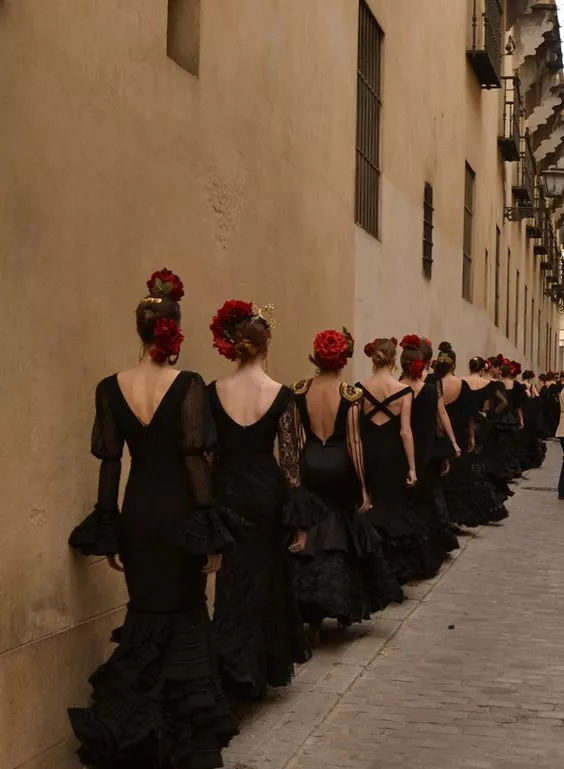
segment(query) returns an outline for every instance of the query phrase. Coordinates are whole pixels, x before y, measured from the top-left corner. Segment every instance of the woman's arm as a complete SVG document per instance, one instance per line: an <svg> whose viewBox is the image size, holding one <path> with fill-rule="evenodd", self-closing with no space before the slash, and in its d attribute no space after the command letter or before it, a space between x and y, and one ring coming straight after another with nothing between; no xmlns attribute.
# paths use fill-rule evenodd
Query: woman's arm
<svg viewBox="0 0 564 769"><path fill-rule="evenodd" d="M401 408L401 435L409 469L407 479L407 486L413 486L417 481L415 458L414 443L411 425L411 417L412 395L408 395L402 399Z"/></svg>
<svg viewBox="0 0 564 769"><path fill-rule="evenodd" d="M443 431L450 440L457 457L461 456L461 450L457 443L450 419L446 407L443 394L438 393L438 408L439 422Z"/></svg>

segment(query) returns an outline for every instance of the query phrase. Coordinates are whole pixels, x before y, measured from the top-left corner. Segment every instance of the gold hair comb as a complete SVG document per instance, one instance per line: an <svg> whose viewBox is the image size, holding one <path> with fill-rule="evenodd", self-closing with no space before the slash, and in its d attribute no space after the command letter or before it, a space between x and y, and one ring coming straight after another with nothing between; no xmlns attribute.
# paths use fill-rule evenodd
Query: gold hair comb
<svg viewBox="0 0 564 769"><path fill-rule="evenodd" d="M259 306L253 303L252 308L253 316L261 319L265 322L270 329L276 328L278 324L274 317L275 306L272 304L268 304L261 306Z"/></svg>
<svg viewBox="0 0 564 769"><path fill-rule="evenodd" d="M162 298L160 297L159 297L148 296L143 299L143 302L148 303L153 303L157 304L162 302Z"/></svg>

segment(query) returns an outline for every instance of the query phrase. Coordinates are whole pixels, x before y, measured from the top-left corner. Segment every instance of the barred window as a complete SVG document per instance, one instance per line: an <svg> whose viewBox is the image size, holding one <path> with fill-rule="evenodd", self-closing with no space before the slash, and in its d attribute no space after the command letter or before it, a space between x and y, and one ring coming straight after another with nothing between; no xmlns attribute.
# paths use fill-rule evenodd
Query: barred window
<svg viewBox="0 0 564 769"><path fill-rule="evenodd" d="M426 278L431 278L432 274L433 254L433 214L434 210L433 205L433 188L429 183L425 183L424 191L423 214L423 271Z"/></svg>
<svg viewBox="0 0 564 769"><path fill-rule="evenodd" d="M520 304L520 271L516 269L515 296L515 305L514 328L514 342L516 347L518 347L519 339L519 326Z"/></svg>
<svg viewBox="0 0 564 769"><path fill-rule="evenodd" d="M381 60L383 33L365 1L361 0L359 12L357 91L356 173L355 208L355 222L374 237L379 237L380 177L380 125L381 103Z"/></svg>
<svg viewBox="0 0 564 769"><path fill-rule="evenodd" d="M523 345L523 350L525 354L527 354L528 332L528 288L526 285L524 288L524 317L523 332L524 336Z"/></svg>
<svg viewBox="0 0 564 769"><path fill-rule="evenodd" d="M495 325L499 327L500 321L500 253L501 233L499 227L496 227L496 239L495 262L495 294L494 317Z"/></svg>
<svg viewBox="0 0 564 769"><path fill-rule="evenodd" d="M462 294L465 299L471 302L472 294L472 248L473 232L474 198L475 174L471 167L466 162L465 171L464 215L463 242L463 277Z"/></svg>
<svg viewBox="0 0 564 769"><path fill-rule="evenodd" d="M508 339L510 338L510 306L511 284L511 261L512 257L510 248L508 248L507 255L507 262L506 285L506 307L505 330L505 334Z"/></svg>

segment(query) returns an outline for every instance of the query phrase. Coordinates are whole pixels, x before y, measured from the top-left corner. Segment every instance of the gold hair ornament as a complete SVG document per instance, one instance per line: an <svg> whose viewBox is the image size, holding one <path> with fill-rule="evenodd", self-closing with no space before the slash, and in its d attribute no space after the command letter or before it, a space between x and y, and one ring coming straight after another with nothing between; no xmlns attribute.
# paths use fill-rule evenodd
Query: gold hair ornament
<svg viewBox="0 0 564 769"><path fill-rule="evenodd" d="M274 317L275 306L272 304L268 304L261 306L254 303L252 305L253 318L259 318L265 322L270 329L276 328L278 324Z"/></svg>
<svg viewBox="0 0 564 769"><path fill-rule="evenodd" d="M446 363L448 365L453 365L454 361L449 355L443 352L441 352L438 356L437 361Z"/></svg>
<svg viewBox="0 0 564 769"><path fill-rule="evenodd" d="M148 296L143 299L143 303L150 303L157 304L162 302L163 301L161 297Z"/></svg>

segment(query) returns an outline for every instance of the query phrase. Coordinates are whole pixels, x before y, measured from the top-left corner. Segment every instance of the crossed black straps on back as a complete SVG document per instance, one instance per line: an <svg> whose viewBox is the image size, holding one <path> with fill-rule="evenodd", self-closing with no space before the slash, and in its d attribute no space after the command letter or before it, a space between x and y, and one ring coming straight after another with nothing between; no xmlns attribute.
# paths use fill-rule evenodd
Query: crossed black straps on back
<svg viewBox="0 0 564 769"><path fill-rule="evenodd" d="M410 387L406 387L399 391L389 396L381 402L369 391L363 385L358 385L363 391L365 396L370 403L372 403L373 407L370 411L364 413L366 418L371 420L377 413L382 412L390 419L394 418L397 416L387 407L392 403L410 393L413 395L413 391Z"/></svg>

